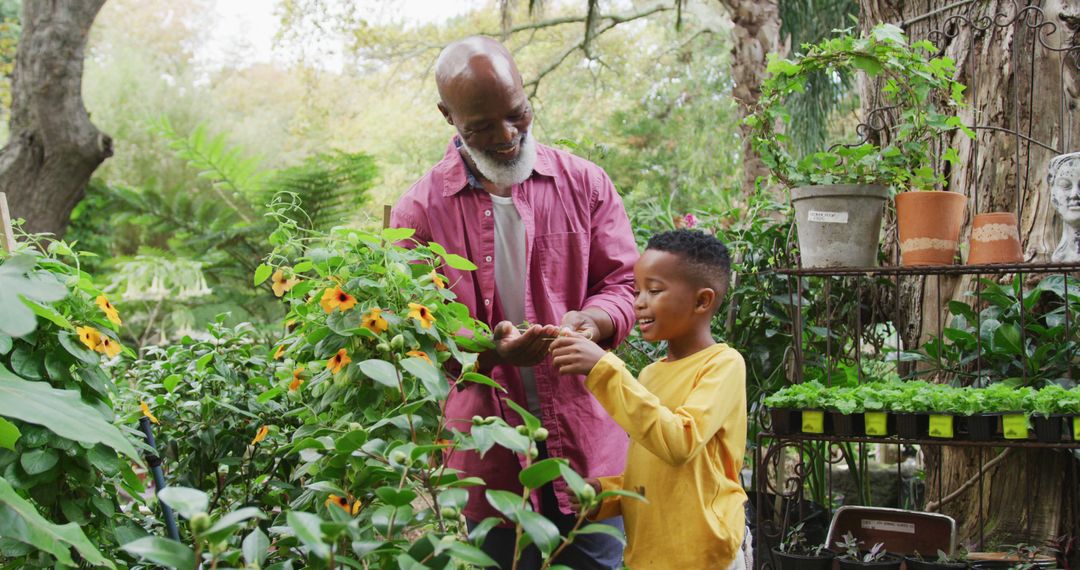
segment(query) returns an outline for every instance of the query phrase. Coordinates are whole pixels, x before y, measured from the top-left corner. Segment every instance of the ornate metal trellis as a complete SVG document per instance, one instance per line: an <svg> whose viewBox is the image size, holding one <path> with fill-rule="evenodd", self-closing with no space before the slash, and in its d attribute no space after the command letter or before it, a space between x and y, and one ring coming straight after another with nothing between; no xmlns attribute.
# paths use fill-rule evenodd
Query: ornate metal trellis
<svg viewBox="0 0 1080 570"><path fill-rule="evenodd" d="M970 97L1007 97L1007 117L975 117L970 126L977 134L971 145L971 163L978 165L981 148L995 137L1011 137L1016 168L1012 178L1015 214L1023 222L1026 198L1040 187L1034 156L1076 151L1073 135L1080 96L1080 30L1070 43L1059 43L1064 22L1050 20L1040 1L1013 2L994 15L981 14L978 0L964 0L941 5L932 1L923 15L903 21L905 29L930 18L940 19L942 25L925 36L938 46L964 44ZM992 456L993 448L1026 448L1059 449L1080 448L1080 441L1047 444L1023 440L988 442L800 435L780 436L774 435L763 407L756 418L760 429L753 449L756 564L762 568L774 568L769 550L781 540L786 529L816 513L807 498L808 483L825 484L828 500L823 506L827 516L833 495L832 466L848 458L843 455L857 445L858 455L864 457L866 443L895 444L898 456L902 446L921 446L924 453L941 455L944 446L966 446L976 449L977 476L960 490L975 487L978 499L977 547L984 547L983 513L994 505L983 503L985 470L1001 458ZM1019 277L1021 300L1028 275L1057 275L1066 278L1064 332L1076 339L1080 331L1069 309L1068 276L1080 272L1080 264L1038 263L976 266L831 268L806 270L795 263L775 271L789 277L794 347L793 380L801 383L806 359L803 345L805 295L808 280L823 279L824 303L830 303L829 282L844 279L855 292L858 307L866 306L866 297L879 296L882 282L892 284L892 322L901 314L900 289L905 280L933 278L923 284L936 295L938 309L942 309L942 278ZM980 51L1007 42L1011 60L1018 65L1005 93L987 93L985 76L978 67ZM889 127L891 107L878 107L867 113L855 132L864 141L883 134ZM1057 119L1050 133L1035 133L1033 115L1036 99L1058 96ZM861 381L864 321L862 310L844 317L854 320L853 354ZM932 502L939 508L952 497L943 495L941 463L928 477L936 478L937 497ZM827 334L823 361L835 364L843 350ZM1039 74L1039 64L1057 60L1056 74ZM971 212L982 212L978 190L970 196ZM1077 467L1073 459L1065 476L1077 486ZM1061 505L1070 511L1074 524L1080 517L1080 504ZM944 316L940 311L936 320L937 337L941 339ZM896 478L898 489L905 479L898 460ZM976 167L973 187L980 188L982 171ZM981 288L973 291L976 306L982 305ZM1027 308L1020 302L1021 335ZM901 351L901 336L894 327L896 350ZM872 310L866 322L880 322ZM1079 379L1070 366L1069 378ZM893 252L893 260L899 260L899 249ZM1028 261L1036 261L1030 251Z"/></svg>

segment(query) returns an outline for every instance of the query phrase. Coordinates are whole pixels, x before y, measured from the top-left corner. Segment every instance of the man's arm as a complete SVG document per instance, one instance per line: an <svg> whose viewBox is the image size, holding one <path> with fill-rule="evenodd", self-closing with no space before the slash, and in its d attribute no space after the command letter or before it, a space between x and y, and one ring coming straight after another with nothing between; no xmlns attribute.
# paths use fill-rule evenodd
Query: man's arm
<svg viewBox="0 0 1080 570"><path fill-rule="evenodd" d="M608 348L618 345L629 333L634 323L633 298L633 266L639 256L630 223L622 202L609 177L597 166L590 190L592 201L588 279L588 289L580 313L594 321L585 328L594 328L593 340ZM581 317L570 312L564 319L563 324L575 330L580 328L567 323L567 318L580 322Z"/></svg>

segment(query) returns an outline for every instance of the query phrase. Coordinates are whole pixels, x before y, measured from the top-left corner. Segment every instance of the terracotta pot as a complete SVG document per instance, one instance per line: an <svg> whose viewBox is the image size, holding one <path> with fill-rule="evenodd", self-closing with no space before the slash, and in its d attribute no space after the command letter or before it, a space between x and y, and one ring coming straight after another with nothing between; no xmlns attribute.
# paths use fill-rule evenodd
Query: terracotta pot
<svg viewBox="0 0 1080 570"><path fill-rule="evenodd" d="M968 265L1007 263L1019 263L1023 261L1023 256L1020 242L1016 217L1012 212L994 212L990 213L979 214L974 217L970 239L970 250L967 261Z"/></svg>
<svg viewBox="0 0 1080 570"><path fill-rule="evenodd" d="M955 192L935 191L910 191L896 195L896 202L902 265L907 266L930 265L947 265L953 263L967 199L964 195Z"/></svg>

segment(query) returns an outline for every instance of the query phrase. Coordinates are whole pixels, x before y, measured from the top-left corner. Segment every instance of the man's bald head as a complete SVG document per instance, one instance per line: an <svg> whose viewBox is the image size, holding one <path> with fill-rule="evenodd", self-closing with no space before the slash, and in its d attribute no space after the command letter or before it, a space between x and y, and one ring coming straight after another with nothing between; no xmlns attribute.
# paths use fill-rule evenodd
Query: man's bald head
<svg viewBox="0 0 1080 570"><path fill-rule="evenodd" d="M435 78L442 103L453 109L458 99L496 90L522 90L522 79L510 52L500 42L485 36L472 36L452 43L445 47L438 57L435 68Z"/></svg>

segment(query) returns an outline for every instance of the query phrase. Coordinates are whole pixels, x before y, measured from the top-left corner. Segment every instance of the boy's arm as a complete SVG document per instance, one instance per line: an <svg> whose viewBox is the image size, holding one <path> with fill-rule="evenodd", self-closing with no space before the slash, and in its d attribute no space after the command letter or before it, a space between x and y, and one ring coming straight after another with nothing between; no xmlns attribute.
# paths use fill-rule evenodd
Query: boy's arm
<svg viewBox="0 0 1080 570"><path fill-rule="evenodd" d="M739 407L745 407L745 381L745 368L742 358L733 349L706 364L699 381L681 405L672 409L661 405L658 398L637 381L618 357L610 352L599 360L586 379L586 385L616 422L637 442L668 464L677 466L685 463L697 455L730 417L739 412ZM682 378L672 378L665 381L687 381Z"/></svg>

